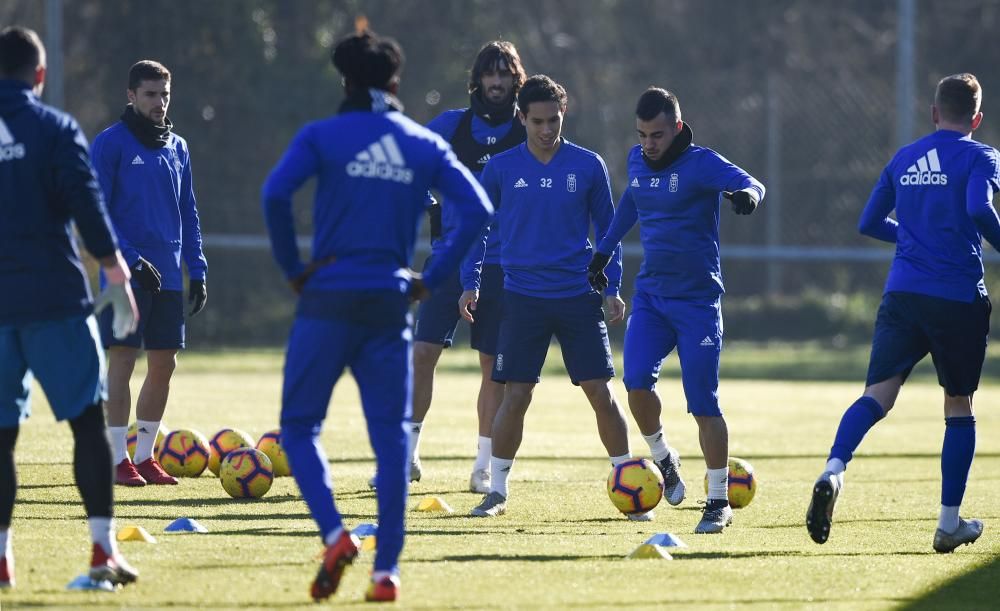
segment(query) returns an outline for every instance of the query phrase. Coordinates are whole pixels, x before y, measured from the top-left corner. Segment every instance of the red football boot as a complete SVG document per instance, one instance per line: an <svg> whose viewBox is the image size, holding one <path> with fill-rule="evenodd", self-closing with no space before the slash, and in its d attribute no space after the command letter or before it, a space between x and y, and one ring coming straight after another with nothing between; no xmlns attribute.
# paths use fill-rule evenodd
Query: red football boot
<svg viewBox="0 0 1000 611"><path fill-rule="evenodd" d="M5 589L14 587L15 583L14 576L14 562L12 556L4 556L0 558L0 589Z"/></svg>
<svg viewBox="0 0 1000 611"><path fill-rule="evenodd" d="M90 579L96 582L106 580L116 585L123 585L135 582L138 578L138 571L127 563L120 553L109 556L100 544L94 543L92 549L92 559L89 574Z"/></svg>
<svg viewBox="0 0 1000 611"><path fill-rule="evenodd" d="M144 486L147 482L138 472L135 465L127 457L115 467L115 483L119 485L130 486Z"/></svg>
<svg viewBox="0 0 1000 611"><path fill-rule="evenodd" d="M178 484L178 480L174 477L168 474L154 458L150 458L134 466L138 474L144 479L146 483L156 485L174 485Z"/></svg>
<svg viewBox="0 0 1000 611"><path fill-rule="evenodd" d="M311 596L316 601L324 600L336 592L345 567L352 563L358 554L360 540L355 536L345 529L334 543L326 546L321 567L311 587Z"/></svg>
<svg viewBox="0 0 1000 611"><path fill-rule="evenodd" d="M387 575L376 581L374 579L369 586L365 596L366 602L392 602L397 600L399 594L400 584L400 578L396 575Z"/></svg>

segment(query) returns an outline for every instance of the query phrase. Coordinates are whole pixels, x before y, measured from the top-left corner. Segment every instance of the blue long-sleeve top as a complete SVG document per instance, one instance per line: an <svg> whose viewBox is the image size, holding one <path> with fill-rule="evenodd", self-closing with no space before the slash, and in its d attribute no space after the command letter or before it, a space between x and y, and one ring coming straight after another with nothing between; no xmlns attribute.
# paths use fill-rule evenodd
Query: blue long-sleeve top
<svg viewBox="0 0 1000 611"><path fill-rule="evenodd" d="M490 124L478 115L474 114L471 121L472 138L481 143L485 143L501 141L510 131L513 121L519 121L515 113L511 120L495 126ZM467 108L448 110L440 114L427 124L427 128L437 133L445 140L450 142L453 137ZM489 235L485 263L490 264L496 264L500 263L499 234L494 230ZM457 224L454 211L445 199L442 203L442 237L452 231ZM432 243L432 254L438 254L445 242L439 238ZM471 171L478 180L481 176L481 172Z"/></svg>
<svg viewBox="0 0 1000 611"><path fill-rule="evenodd" d="M183 290L182 259L192 279L205 280L207 271L207 262L202 249L202 239L193 185L191 161L187 144L183 138L172 132L166 146L159 148L146 148L120 120L99 134L93 143L93 160L125 260L130 267L134 266L140 256L151 262L160 272L163 290Z"/></svg>
<svg viewBox="0 0 1000 611"><path fill-rule="evenodd" d="M691 145L674 161L664 169L655 172L643 159L640 145L636 145L629 151L628 162L629 184L619 202L610 230L598 247L598 251L607 254L612 252L636 222L640 222L640 238L644 253L635 288L651 294L674 298L697 298L718 296L724 292L720 258L719 229L721 191L750 190L755 192L758 201L763 201L765 187L746 172L709 148Z"/></svg>
<svg viewBox="0 0 1000 611"><path fill-rule="evenodd" d="M72 230L74 221L88 251L98 259L114 254L117 246L98 183L91 165L86 138L75 120L67 114L41 103L28 84L18 80L2 79L0 83L0 295L0 326L61 319L89 313L92 308L90 287Z"/></svg>
<svg viewBox="0 0 1000 611"><path fill-rule="evenodd" d="M298 252L291 207L294 193L312 176L317 179L313 211L312 261L325 261L335 256L336 261L319 269L308 280L305 291L324 291L370 289L408 290L414 246L419 225L427 205L427 189L434 188L444 195L457 212L457 227L445 237L441 252L424 272L423 281L430 290L440 285L455 268L492 213L492 205L473 176L455 157L447 142L397 111L384 112L348 112L306 125L296 136L263 185L263 207L275 259L288 279L298 277L305 269Z"/></svg>
<svg viewBox="0 0 1000 611"><path fill-rule="evenodd" d="M497 208L501 255L505 289L525 295L546 298L557 298L581 295L591 290L587 277L587 267L594 252L589 239L592 224L597 242L605 237L614 214L610 181L604 161L599 155L563 139L553 158L545 165L535 158L525 143L491 158L484 169L481 179L484 188ZM478 289L488 233L488 228L481 242L463 263L462 282L466 290ZM617 248L607 269L609 285L604 294L615 297L619 293L622 273L620 248Z"/></svg>
<svg viewBox="0 0 1000 611"><path fill-rule="evenodd" d="M982 257L982 240L984 236L995 249L1000 249L1000 220L992 203L993 194L1000 190L1000 162L997 150L957 131L938 130L900 149L882 173L860 217L858 231L874 238L896 244L896 250L884 290L910 292L970 303L977 295L986 295ZM894 209L896 220L889 216Z"/></svg>

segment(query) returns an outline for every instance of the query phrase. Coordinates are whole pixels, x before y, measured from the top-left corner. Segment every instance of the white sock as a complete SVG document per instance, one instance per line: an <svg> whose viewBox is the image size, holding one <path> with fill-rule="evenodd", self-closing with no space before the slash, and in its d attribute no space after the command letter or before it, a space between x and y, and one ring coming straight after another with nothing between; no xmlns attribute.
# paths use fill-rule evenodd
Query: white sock
<svg viewBox="0 0 1000 611"><path fill-rule="evenodd" d="M654 461L659 462L666 458L670 452L665 435L661 426L657 431L650 435L642 435L649 448Z"/></svg>
<svg viewBox="0 0 1000 611"><path fill-rule="evenodd" d="M324 537L324 544L329 545L334 544L344 531L344 528L341 526L336 529L328 534Z"/></svg>
<svg viewBox="0 0 1000 611"><path fill-rule="evenodd" d="M153 421L137 420L137 440L133 457L133 462L137 464L141 463L153 457L153 451L158 431L159 431L160 421Z"/></svg>
<svg viewBox="0 0 1000 611"><path fill-rule="evenodd" d="M490 460L492 452L492 438L490 437L478 436L478 449L476 458L473 469L474 471L483 470L488 470L490 467Z"/></svg>
<svg viewBox="0 0 1000 611"><path fill-rule="evenodd" d="M386 578L391 578L396 574L391 571L372 571L371 581L376 584Z"/></svg>
<svg viewBox="0 0 1000 611"><path fill-rule="evenodd" d="M844 473L846 469L846 465L841 459L837 458L832 458L828 460L826 467L826 471L833 473L835 475L840 475Z"/></svg>
<svg viewBox="0 0 1000 611"><path fill-rule="evenodd" d="M117 427L109 426L107 428L113 454L113 463L118 466L122 461L128 459L127 448L127 438L128 426L123 426Z"/></svg>
<svg viewBox="0 0 1000 611"><path fill-rule="evenodd" d="M941 510L939 515L938 528L947 533L952 533L956 531L959 525L959 506L945 506L941 505Z"/></svg>
<svg viewBox="0 0 1000 611"><path fill-rule="evenodd" d="M108 517L89 517L88 523L91 533L92 542L99 544L109 556L114 556L117 552L115 543L113 518Z"/></svg>
<svg viewBox="0 0 1000 611"><path fill-rule="evenodd" d="M609 459L612 465L612 466L616 466L630 459L632 454L626 453L625 455L617 456L609 456Z"/></svg>
<svg viewBox="0 0 1000 611"><path fill-rule="evenodd" d="M707 498L710 500L728 500L728 467L716 469L707 469L708 481L708 489Z"/></svg>
<svg viewBox="0 0 1000 611"><path fill-rule="evenodd" d="M8 529L0 530L0 557L10 557L11 551L11 533L9 527Z"/></svg>
<svg viewBox="0 0 1000 611"><path fill-rule="evenodd" d="M507 481L515 459L502 459L492 455L490 464L491 478L491 491L499 493L505 497L508 497L508 490Z"/></svg>
<svg viewBox="0 0 1000 611"><path fill-rule="evenodd" d="M409 450L409 461L412 463L419 459L419 442L420 434L423 424L422 422L411 422L410 425L409 442L408 446Z"/></svg>

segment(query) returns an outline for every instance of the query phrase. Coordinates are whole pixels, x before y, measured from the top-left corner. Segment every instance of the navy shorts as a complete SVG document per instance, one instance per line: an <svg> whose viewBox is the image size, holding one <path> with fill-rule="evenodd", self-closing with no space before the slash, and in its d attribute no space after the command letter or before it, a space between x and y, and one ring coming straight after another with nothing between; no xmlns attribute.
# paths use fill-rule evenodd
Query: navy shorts
<svg viewBox="0 0 1000 611"><path fill-rule="evenodd" d="M930 352L941 385L949 396L970 396L978 387L986 351L992 302L985 295L969 303L905 292L889 292L884 295L877 316L866 385L870 386L901 374L905 380L915 365Z"/></svg>
<svg viewBox="0 0 1000 611"><path fill-rule="evenodd" d="M441 286L436 289L428 300L422 302L418 310L414 340L451 347L460 317L458 302L463 291L459 274L455 273ZM470 343L472 348L482 353L492 355L496 355L502 307L503 277L502 269L498 264L483 265L479 298L476 309L472 312L476 322L470 326Z"/></svg>
<svg viewBox="0 0 1000 611"><path fill-rule="evenodd" d="M75 419L85 408L106 398L104 351L100 347L96 319L92 316L80 317L34 323L17 326L0 326L0 428L14 428L30 416L32 380L37 379L57 420Z"/></svg>
<svg viewBox="0 0 1000 611"><path fill-rule="evenodd" d="M723 327L720 298L696 299L673 299L637 291L633 299L632 310L627 325L624 343L624 383L627 390L653 390L658 378L662 362L676 347L681 368L682 383L687 403L687 411L696 416L722 416L718 398L719 367L723 341Z"/></svg>
<svg viewBox="0 0 1000 611"><path fill-rule="evenodd" d="M121 346L151 350L183 349L185 344L185 328L183 291L161 291L155 294L141 289L133 282L132 287L140 317L136 332L120 340L114 337L112 332L113 310L109 307L102 311L99 320L101 337L105 348Z"/></svg>
<svg viewBox="0 0 1000 611"><path fill-rule="evenodd" d="M615 374L602 304L602 296L595 292L567 298L537 298L505 290L503 294L503 313L500 329L498 350L492 374L493 381L500 383L510 382L537 383L553 336L558 340L566 368L574 385L582 381L612 378Z"/></svg>

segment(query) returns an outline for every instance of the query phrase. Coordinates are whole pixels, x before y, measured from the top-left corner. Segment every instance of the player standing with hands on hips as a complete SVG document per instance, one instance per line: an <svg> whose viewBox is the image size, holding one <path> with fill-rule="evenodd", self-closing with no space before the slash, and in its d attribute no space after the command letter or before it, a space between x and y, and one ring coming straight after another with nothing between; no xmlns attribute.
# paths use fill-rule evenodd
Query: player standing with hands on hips
<svg viewBox="0 0 1000 611"><path fill-rule="evenodd" d="M338 42L331 57L343 80L346 96L337 116L305 125L263 185L263 204L274 256L295 291L301 294L287 349L282 396L281 434L292 472L326 545L323 561L310 593L315 600L325 599L337 590L344 568L357 556L359 541L344 526L334 502L328 462L320 444L320 435L334 385L348 366L358 384L377 467L378 533L374 568L366 600L395 601L400 584L398 560L404 541L404 522L409 474L407 425L412 411L412 332L409 308L411 298L422 298L440 286L455 269L493 210L481 188L443 139L406 117L396 96L404 53L395 41L364 31ZM427 208L427 190L432 188L443 194L455 209L457 225L421 278L410 271L419 224ZM313 262L307 266L299 258L291 206L294 193L314 175L318 179L314 207Z"/></svg>

